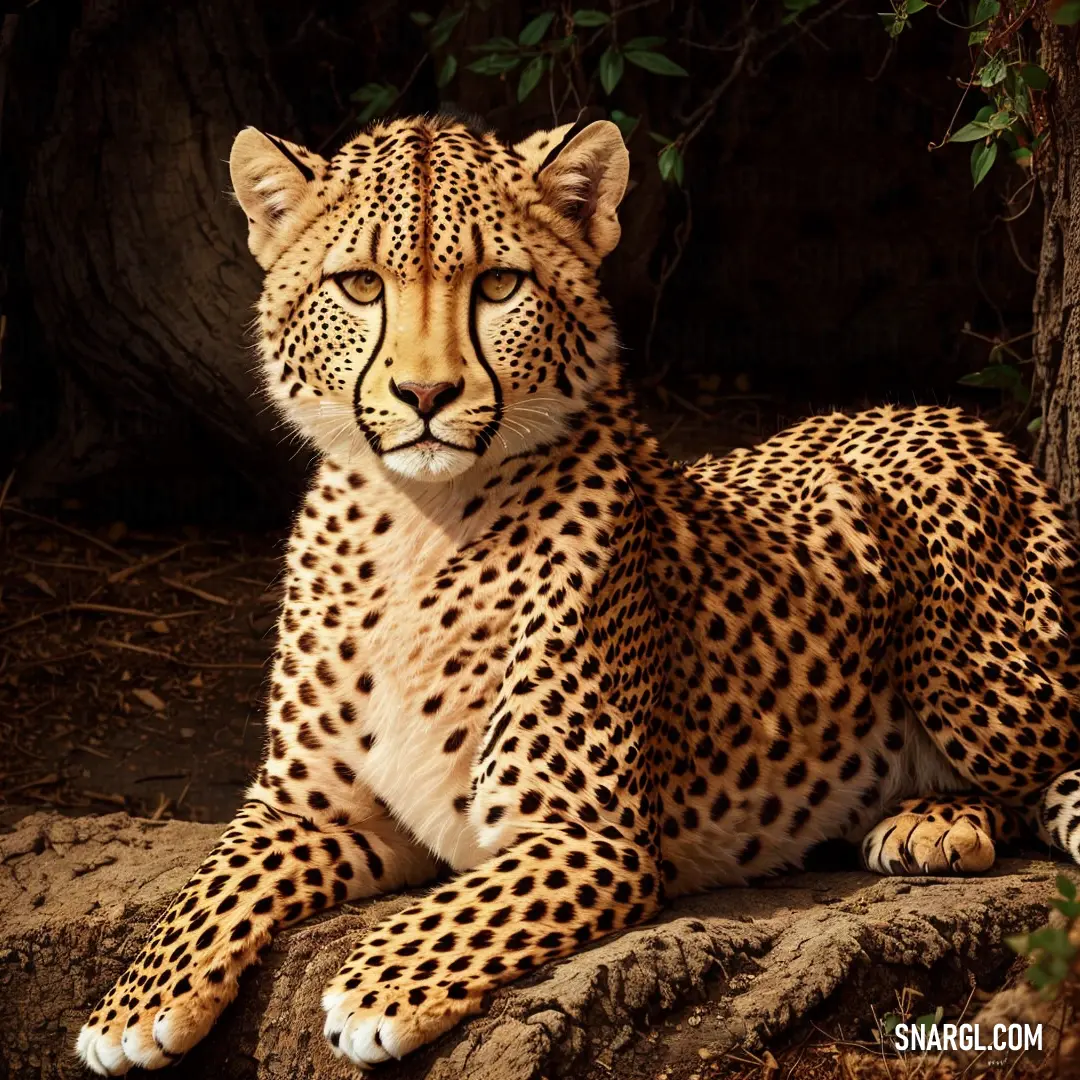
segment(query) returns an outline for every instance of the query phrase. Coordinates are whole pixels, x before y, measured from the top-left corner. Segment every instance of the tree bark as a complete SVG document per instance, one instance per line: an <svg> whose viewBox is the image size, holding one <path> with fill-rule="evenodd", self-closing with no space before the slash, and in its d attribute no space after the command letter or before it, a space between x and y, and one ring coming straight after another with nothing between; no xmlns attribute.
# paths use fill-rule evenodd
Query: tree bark
<svg viewBox="0 0 1080 1080"><path fill-rule="evenodd" d="M264 10L255 0L186 0L162 6L147 0L85 0L41 133L32 130L22 228L29 291L56 374L57 432L19 476L22 494L50 496L113 474L129 484L132 473L168 476L169 487L186 471L198 486L214 460L239 473L258 497L289 509L307 457L284 445L278 417L261 399L247 327L260 286L260 272L247 251L244 218L228 197L227 157L234 134L248 123L302 140L269 72ZM654 290L647 264L663 230L665 193L649 151L635 170L645 178L613 273L629 337L644 337ZM456 95L460 104L516 135L553 120L539 94L530 113L509 105L505 84L462 70ZM521 22L520 4L510 3L471 13L468 32L477 40L508 33ZM404 62L360 54L346 68L357 81L365 69L392 72ZM44 94L36 74L14 110L29 109Z"/></svg>
<svg viewBox="0 0 1080 1080"><path fill-rule="evenodd" d="M58 452L38 474L68 484L117 464L116 454L184 462L209 450L237 467L264 493L280 492L288 454L257 392L254 357L245 330L259 291L261 275L246 249L245 220L228 195L227 158L234 133L251 123L289 136L289 115L267 74L261 15L254 0L190 0L162 5L141 0L87 0L56 90L52 113L30 164L23 220L26 265L39 322L62 377L62 400Z"/></svg>
<svg viewBox="0 0 1080 1080"><path fill-rule="evenodd" d="M924 992L926 1009L964 1005L974 984L995 988L1016 965L1002 938L1044 924L1058 866L1048 862L1004 860L990 877L885 879L865 873L801 874L772 880L757 888L725 890L680 901L657 923L611 939L496 993L487 1014L454 1030L432 1047L378 1073L386 1080L530 1080L543 1076L597 1080L650 1078L674 1064L680 1076L722 1064L727 1055L755 1053L822 1032L863 1039L879 1017L896 1009L896 994L906 986ZM83 1075L70 1050L88 1010L134 958L154 920L215 841L220 826L132 819L123 814L73 820L43 813L24 819L0 844L0 1076L48 1079ZM243 980L240 996L205 1041L167 1075L178 1080L356 1080L356 1069L332 1057L322 1037L319 994L370 923L411 902L402 895L355 905L280 935L263 966Z"/></svg>
<svg viewBox="0 0 1080 1080"><path fill-rule="evenodd" d="M1036 460L1075 518L1080 514L1080 69L1077 30L1053 25L1046 5L1035 6L1040 25L1043 65L1051 77L1053 90L1047 95L1050 132L1045 151L1037 155L1044 207L1043 241L1034 306L1035 389L1041 401L1043 421L1036 448Z"/></svg>

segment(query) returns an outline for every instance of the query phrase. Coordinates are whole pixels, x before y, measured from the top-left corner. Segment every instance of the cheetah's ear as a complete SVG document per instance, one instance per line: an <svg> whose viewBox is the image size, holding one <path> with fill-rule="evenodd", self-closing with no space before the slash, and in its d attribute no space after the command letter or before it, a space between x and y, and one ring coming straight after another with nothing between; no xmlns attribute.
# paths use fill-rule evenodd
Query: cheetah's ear
<svg viewBox="0 0 1080 1080"><path fill-rule="evenodd" d="M327 163L319 156L297 145L248 127L239 133L233 143L229 162L231 178L237 200L247 216L249 225L249 249L262 267L267 270L280 251L294 213L311 195L315 180Z"/></svg>
<svg viewBox="0 0 1080 1080"><path fill-rule="evenodd" d="M550 132L532 136L516 147L534 171L533 177L541 192L544 205L560 219L575 223L582 236L602 259L618 244L621 232L617 211L626 189L629 173L629 156L618 127L610 121L602 120L590 123L580 122Z"/></svg>

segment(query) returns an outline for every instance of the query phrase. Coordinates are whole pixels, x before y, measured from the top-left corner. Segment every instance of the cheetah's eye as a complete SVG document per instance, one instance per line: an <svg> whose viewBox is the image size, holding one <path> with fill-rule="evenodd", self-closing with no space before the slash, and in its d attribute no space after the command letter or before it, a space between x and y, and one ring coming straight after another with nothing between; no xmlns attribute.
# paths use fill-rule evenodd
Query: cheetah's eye
<svg viewBox="0 0 1080 1080"><path fill-rule="evenodd" d="M357 272L338 275L336 279L340 287L349 299L364 304L369 304L374 302L382 296L384 287L381 277L375 272L367 270Z"/></svg>
<svg viewBox="0 0 1080 1080"><path fill-rule="evenodd" d="M480 275L477 282L480 293L487 300L493 302L502 302L508 300L517 290L524 276L520 271L505 269L492 269Z"/></svg>

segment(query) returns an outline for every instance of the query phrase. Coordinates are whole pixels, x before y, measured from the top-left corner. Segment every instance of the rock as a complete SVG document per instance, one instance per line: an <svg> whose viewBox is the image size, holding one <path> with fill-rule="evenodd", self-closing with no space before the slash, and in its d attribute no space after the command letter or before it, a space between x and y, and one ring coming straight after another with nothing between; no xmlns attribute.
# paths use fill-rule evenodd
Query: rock
<svg viewBox="0 0 1080 1080"><path fill-rule="evenodd" d="M964 879L928 878L886 879L863 873L805 873L681 900L650 926L615 937L495 994L488 1013L449 1033L434 1046L380 1072L384 1080L487 1080L640 1075L633 1061L649 1059L651 1076L680 1062L698 1067L734 1051L760 1053L826 1012L851 1031L869 1032L874 1017L895 1009L895 993L906 986L924 991L927 1005L963 1002L974 978L997 988L1013 963L1003 937L1045 924L1058 865L1045 861L1003 860L990 875ZM136 954L151 924L212 846L221 826L133 819L123 814L81 820L40 813L20 821L0 846L0 1076L52 1078L80 1075L71 1047L88 1010ZM176 1080L355 1080L359 1073L332 1057L321 1036L320 992L367 925L410 902L406 895L357 904L282 934L262 966L243 981L240 996L206 1041L168 1074ZM643 1034L651 1022L668 1013L674 1025L657 1039Z"/></svg>

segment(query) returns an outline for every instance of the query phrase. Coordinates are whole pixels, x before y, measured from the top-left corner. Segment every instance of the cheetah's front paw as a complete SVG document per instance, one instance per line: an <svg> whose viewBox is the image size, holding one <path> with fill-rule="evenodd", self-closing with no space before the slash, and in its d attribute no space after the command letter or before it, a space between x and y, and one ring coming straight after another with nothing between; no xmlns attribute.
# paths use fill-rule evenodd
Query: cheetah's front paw
<svg viewBox="0 0 1080 1080"><path fill-rule="evenodd" d="M137 990L133 987L131 992L120 995L117 1000L104 1002L80 1031L76 1046L77 1055L94 1072L107 1076L123 1075L136 1066L149 1069L157 1069L173 1063L207 1034L224 1005L219 998L192 993L187 1000L173 1000L163 1006L159 995L150 993L145 1003L140 1002Z"/></svg>
<svg viewBox="0 0 1080 1080"><path fill-rule="evenodd" d="M995 861L994 842L973 814L944 817L939 814L905 812L884 819L864 839L862 847L863 860L868 870L887 875L933 875L978 873L989 869Z"/></svg>
<svg viewBox="0 0 1080 1080"><path fill-rule="evenodd" d="M462 983L422 985L410 980L411 985L393 981L359 985L357 978L346 978L344 972L332 982L324 994L322 1004L327 1015L323 1031L336 1055L345 1057L364 1069L392 1059L399 1059L440 1036L469 1014L479 1011L479 998L469 994Z"/></svg>
<svg viewBox="0 0 1080 1080"><path fill-rule="evenodd" d="M177 1060L206 1036L223 1010L236 997L239 974L251 960L237 943L241 936L252 949L269 941L268 932L253 933L249 919L243 921L229 934L219 934L213 924L196 939L182 940L179 929L162 922L140 955L98 1005L78 1036L75 1052L92 1071L105 1076L123 1075L136 1066L157 1070ZM205 920L196 915L196 930Z"/></svg>

